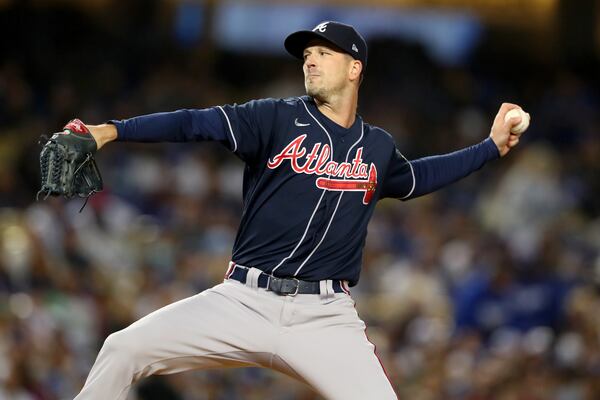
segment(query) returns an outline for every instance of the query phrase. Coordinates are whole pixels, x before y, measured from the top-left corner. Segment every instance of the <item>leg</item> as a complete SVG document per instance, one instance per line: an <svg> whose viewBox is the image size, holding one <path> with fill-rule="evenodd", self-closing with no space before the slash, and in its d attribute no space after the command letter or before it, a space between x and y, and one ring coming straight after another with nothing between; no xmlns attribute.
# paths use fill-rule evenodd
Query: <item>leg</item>
<svg viewBox="0 0 600 400"><path fill-rule="evenodd" d="M144 377L154 374L166 374L202 368L253 366L260 364L266 354L273 339L268 321L256 311L257 307L255 293L240 285L228 282L167 306L144 317L123 330L110 335L105 342L77 400L100 399L125 399L132 383ZM261 304L262 308L268 309L269 304Z"/></svg>
<svg viewBox="0 0 600 400"><path fill-rule="evenodd" d="M357 316L353 300L347 295L337 294L335 299L327 304L318 306L302 304L295 301L290 309L290 331L281 339L278 353L293 370L304 378L307 382L328 399L372 399L385 400L398 399L375 352L374 345L369 342L365 333L365 323ZM298 296L300 303L304 302L313 303L315 299L299 299L304 296Z"/></svg>

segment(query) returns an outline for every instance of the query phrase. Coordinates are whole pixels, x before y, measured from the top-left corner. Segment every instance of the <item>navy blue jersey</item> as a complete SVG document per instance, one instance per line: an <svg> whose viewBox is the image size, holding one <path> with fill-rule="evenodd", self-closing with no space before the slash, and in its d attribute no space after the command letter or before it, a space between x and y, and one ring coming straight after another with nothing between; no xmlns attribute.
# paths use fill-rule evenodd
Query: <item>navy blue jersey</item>
<svg viewBox="0 0 600 400"><path fill-rule="evenodd" d="M321 113L312 99L306 96L297 98L256 100L240 105L222 106L200 110L186 110L148 115L115 122L120 141L189 141L210 140L219 141L245 162L243 193L243 213L231 257L235 263L260 269L273 275L315 281L327 279L347 280L354 286L359 278L362 255L368 224L378 200L385 197L407 199L423 195L459 179L480 168L488 161L499 156L496 146L489 138L474 146L449 154L408 161L397 148L390 134L379 128L365 123L359 115L350 129L339 126Z"/></svg>

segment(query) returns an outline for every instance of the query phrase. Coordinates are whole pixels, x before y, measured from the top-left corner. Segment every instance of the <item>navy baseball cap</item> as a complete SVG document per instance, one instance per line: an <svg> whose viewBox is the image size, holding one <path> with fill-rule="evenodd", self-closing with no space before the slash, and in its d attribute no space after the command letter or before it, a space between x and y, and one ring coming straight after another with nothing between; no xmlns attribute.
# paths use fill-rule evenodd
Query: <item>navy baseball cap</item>
<svg viewBox="0 0 600 400"><path fill-rule="evenodd" d="M322 39L335 45L353 57L353 58L362 62L364 68L366 68L367 60L367 46L364 39L355 28L349 25L333 21L327 21L319 23L313 30L303 30L292 33L285 40L284 45L287 51L296 58L303 60L303 53L309 42L314 39Z"/></svg>

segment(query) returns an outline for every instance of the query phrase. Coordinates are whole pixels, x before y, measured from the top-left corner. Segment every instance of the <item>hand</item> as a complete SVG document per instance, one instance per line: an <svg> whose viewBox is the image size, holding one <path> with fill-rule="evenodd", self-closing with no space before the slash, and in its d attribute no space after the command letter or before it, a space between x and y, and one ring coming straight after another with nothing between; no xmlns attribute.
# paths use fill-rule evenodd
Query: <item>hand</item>
<svg viewBox="0 0 600 400"><path fill-rule="evenodd" d="M517 134L511 133L511 129L521 122L521 117L515 117L511 118L507 121L505 121L505 116L507 112L513 109L522 107L515 104L507 103L503 103L495 117L491 131L490 136L496 145L501 156L505 155L514 147L518 144L521 134Z"/></svg>

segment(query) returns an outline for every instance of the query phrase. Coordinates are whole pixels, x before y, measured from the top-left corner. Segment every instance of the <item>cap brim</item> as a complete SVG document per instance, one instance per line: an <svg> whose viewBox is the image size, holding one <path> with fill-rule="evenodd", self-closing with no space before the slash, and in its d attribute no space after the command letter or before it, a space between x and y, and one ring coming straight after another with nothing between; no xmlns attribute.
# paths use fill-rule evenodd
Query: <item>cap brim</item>
<svg viewBox="0 0 600 400"><path fill-rule="evenodd" d="M316 39L321 39L333 44L331 41L324 36L316 32L307 30L298 31L291 34L286 38L284 42L284 46L289 53L293 56L297 58L302 60L304 58L303 55L304 50L307 46L310 41Z"/></svg>

